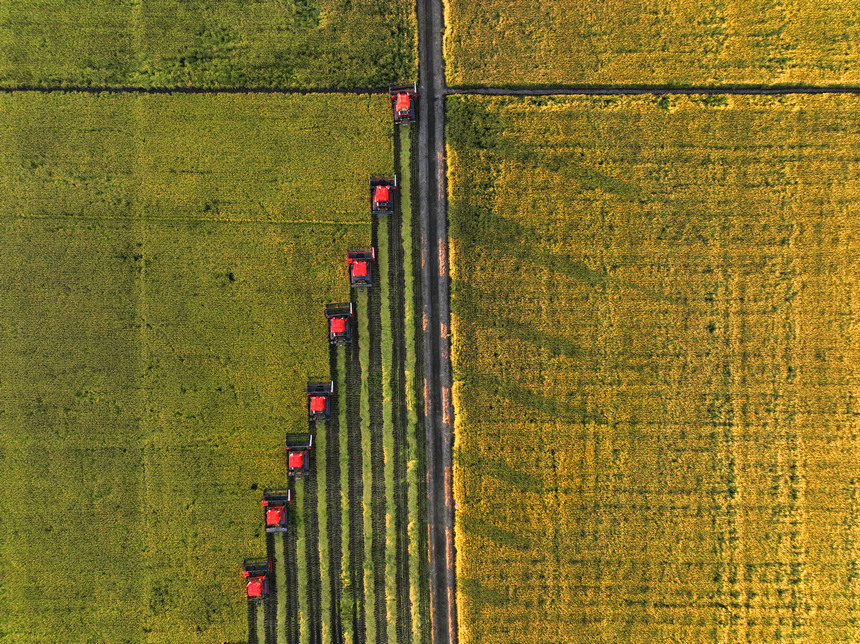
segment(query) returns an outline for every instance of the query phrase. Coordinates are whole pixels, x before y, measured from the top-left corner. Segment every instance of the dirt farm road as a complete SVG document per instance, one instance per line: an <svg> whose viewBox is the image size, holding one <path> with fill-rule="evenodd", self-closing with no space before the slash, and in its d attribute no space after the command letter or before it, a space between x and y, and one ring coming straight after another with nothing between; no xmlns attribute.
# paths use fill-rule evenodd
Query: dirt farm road
<svg viewBox="0 0 860 644"><path fill-rule="evenodd" d="M445 145L444 138L444 102L446 93L442 49L443 13L441 0L417 0L419 67L418 138L419 213L421 228L421 287L423 296L424 356L424 406L425 410L429 549L432 637L433 644L454 644L457 640L455 577L453 485L452 474L453 410L451 390L452 377L449 335L450 324Z"/></svg>

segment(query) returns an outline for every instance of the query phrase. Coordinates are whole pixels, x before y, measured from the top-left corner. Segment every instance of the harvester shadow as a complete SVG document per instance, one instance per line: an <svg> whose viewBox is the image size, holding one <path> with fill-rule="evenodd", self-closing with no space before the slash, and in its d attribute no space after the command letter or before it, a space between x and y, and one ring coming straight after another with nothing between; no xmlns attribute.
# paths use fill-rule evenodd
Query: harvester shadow
<svg viewBox="0 0 860 644"><path fill-rule="evenodd" d="M524 536L485 521L472 517L467 514L460 519L462 525L462 529L476 536L485 538L499 545L517 550L528 550L531 546L531 541Z"/></svg>
<svg viewBox="0 0 860 644"><path fill-rule="evenodd" d="M506 141L502 136L499 146L494 150L521 164L543 171L550 171L566 179L577 182L582 190L599 190L632 201L643 201L647 194L638 185L618 178L582 163L575 152L562 152L537 144L525 145L519 140Z"/></svg>
<svg viewBox="0 0 860 644"><path fill-rule="evenodd" d="M496 590L488 588L475 579L467 578L459 580L458 584L462 592L472 600L477 603L498 607L503 606L508 603L509 599L506 595Z"/></svg>
<svg viewBox="0 0 860 644"><path fill-rule="evenodd" d="M541 481L526 472L514 468L508 463L503 463L492 458L491 454L483 453L463 448L457 452L457 457L460 467L479 477L493 477L510 485L520 492L542 493L544 487Z"/></svg>
<svg viewBox="0 0 860 644"><path fill-rule="evenodd" d="M480 245L491 242L492 248L509 257L514 257L524 262L540 265L592 286L596 287L606 283L607 277L603 272L592 269L582 262L567 256L545 251L545 240L536 228L527 227L510 219L500 216L487 207L469 205L456 201L452 206L452 236L465 242Z"/></svg>
<svg viewBox="0 0 860 644"><path fill-rule="evenodd" d="M469 323L484 329L503 330L505 334L524 341L529 342L539 348L546 349L558 356L564 356L570 358L579 358L588 354L584 348L562 337L540 331L533 326L516 320L512 317L493 313L480 306L481 296L469 283L458 280L451 280L451 295L454 309Z"/></svg>
<svg viewBox="0 0 860 644"><path fill-rule="evenodd" d="M534 410L554 420L574 424L588 424L607 425L609 421L602 412L591 412L585 408L537 393L528 388L503 381L499 376L472 370L462 375L463 385L467 388L464 395L475 398L476 403L480 401L481 397L496 396L516 405ZM541 420L536 418L530 420Z"/></svg>

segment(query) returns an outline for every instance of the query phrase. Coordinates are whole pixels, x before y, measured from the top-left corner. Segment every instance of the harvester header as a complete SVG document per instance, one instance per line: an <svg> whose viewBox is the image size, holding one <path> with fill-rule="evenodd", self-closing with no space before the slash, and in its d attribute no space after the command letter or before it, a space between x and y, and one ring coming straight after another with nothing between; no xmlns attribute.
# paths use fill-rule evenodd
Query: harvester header
<svg viewBox="0 0 860 644"><path fill-rule="evenodd" d="M329 420L331 413L331 396L335 387L333 381L326 381L324 382L308 382L306 386L306 393L308 397L308 411L309 421L315 421L317 422Z"/></svg>
<svg viewBox="0 0 860 644"><path fill-rule="evenodd" d="M349 266L351 287L360 288L364 288L372 286L372 273L373 263L376 258L375 248L370 247L348 249L347 256L347 262Z"/></svg>
<svg viewBox="0 0 860 644"><path fill-rule="evenodd" d="M371 210L373 214L384 215L393 213L394 209L394 191L397 187L397 182L396 175L370 175L369 183L371 199Z"/></svg>
<svg viewBox="0 0 860 644"><path fill-rule="evenodd" d="M415 106L418 94L417 89L417 83L413 82L408 84L393 85L389 86L389 95L393 111L393 116L395 124L405 124L415 121Z"/></svg>
<svg viewBox="0 0 860 644"><path fill-rule="evenodd" d="M271 558L256 558L254 559L245 559L243 562L242 574L247 580L246 584L247 596L249 600L261 600L269 594L268 575L273 571L273 563Z"/></svg>
<svg viewBox="0 0 860 644"><path fill-rule="evenodd" d="M305 476L310 470L310 453L312 446L313 438L312 434L289 434L285 436L285 445L287 460L288 474L297 478Z"/></svg>
<svg viewBox="0 0 860 644"><path fill-rule="evenodd" d="M329 322L329 328L330 344L343 344L351 341L351 320L354 314L354 311L352 302L328 304L325 307L325 315Z"/></svg>
<svg viewBox="0 0 860 644"><path fill-rule="evenodd" d="M268 533L282 533L287 531L287 507L291 500L291 494L289 489L264 489L261 504L264 513L265 531Z"/></svg>

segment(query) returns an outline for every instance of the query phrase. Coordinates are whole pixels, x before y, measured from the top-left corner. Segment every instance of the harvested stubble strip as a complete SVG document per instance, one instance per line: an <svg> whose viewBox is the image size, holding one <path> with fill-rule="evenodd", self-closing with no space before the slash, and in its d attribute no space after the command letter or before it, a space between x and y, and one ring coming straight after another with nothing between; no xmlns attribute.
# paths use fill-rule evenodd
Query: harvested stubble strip
<svg viewBox="0 0 860 644"><path fill-rule="evenodd" d="M343 365L339 367L336 394L338 398L340 477L341 501L341 569L340 573L342 590L341 601L341 622L344 642L352 642L353 637L352 628L353 624L352 617L354 602L353 590L350 583L349 501L349 453L347 419L347 390L346 371L352 346L347 346L344 352Z"/></svg>
<svg viewBox="0 0 860 644"><path fill-rule="evenodd" d="M267 600L265 599L261 601L258 601L256 607L257 629L257 639L258 643L262 638L264 642L266 638L265 621L265 605Z"/></svg>
<svg viewBox="0 0 860 644"><path fill-rule="evenodd" d="M317 499L317 513L319 524L318 548L320 560L320 625L323 642L329 642L331 638L330 630L331 626L331 587L328 574L329 560L328 528L327 505L328 491L325 484L326 478L326 448L328 436L328 421L318 424L316 445L317 453L315 464L317 469L316 476L319 483ZM340 368L341 353L338 349L338 368Z"/></svg>
<svg viewBox="0 0 860 644"><path fill-rule="evenodd" d="M364 587L366 642L372 644L376 642L375 600L374 583L374 565L372 557L372 476L370 422L369 379L363 375L368 373L370 365L369 348L369 299L367 290L359 294L358 307L358 318L360 343L359 352L359 359L362 375L360 404L362 459L363 495L364 574Z"/></svg>
<svg viewBox="0 0 860 644"><path fill-rule="evenodd" d="M422 638L420 603L419 553L418 549L420 525L418 491L418 478L420 474L417 449L417 408L412 385L416 366L415 342L412 334L414 327L414 291L412 281L413 264L412 259L411 161L411 136L411 126L401 138L401 206L402 218L401 227L403 251L404 286L405 370L403 383L407 408L407 424L406 428L408 511L407 522L410 596L412 625L412 642L418 644Z"/></svg>
<svg viewBox="0 0 860 644"><path fill-rule="evenodd" d="M307 575L306 552L305 524L303 520L296 528L296 540L297 552L296 559L297 589L299 597L298 606L298 625L301 644L310 644L309 599L309 592ZM299 483L295 488L295 494L293 505L297 514L303 506L303 484Z"/></svg>
<svg viewBox="0 0 860 644"><path fill-rule="evenodd" d="M287 597L290 590L287 585L287 578L286 569L287 561L285 540L279 535L275 541L276 545L276 557L275 566L276 580L278 592L277 597L277 614L276 630L277 640L278 644L287 644L287 635L286 631L288 619L287 610Z"/></svg>
<svg viewBox="0 0 860 644"><path fill-rule="evenodd" d="M382 361L384 473L385 491L385 588L388 642L396 642L396 623L397 619L396 600L396 546L394 480L394 413L392 380L393 350L390 304L391 289L390 280L386 278L380 279L381 301L381 339ZM393 216L386 221L386 230L379 236L378 243L379 247L378 258L380 267L388 267L389 257L388 227L392 225Z"/></svg>

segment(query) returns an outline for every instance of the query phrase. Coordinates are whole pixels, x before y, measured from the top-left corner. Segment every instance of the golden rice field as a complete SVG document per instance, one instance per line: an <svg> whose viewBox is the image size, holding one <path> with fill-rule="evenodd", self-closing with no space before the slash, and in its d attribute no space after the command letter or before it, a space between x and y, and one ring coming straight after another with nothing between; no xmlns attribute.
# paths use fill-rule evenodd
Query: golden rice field
<svg viewBox="0 0 860 644"><path fill-rule="evenodd" d="M860 642L860 328L860 98L845 96L798 97L550 99L449 98L448 125L456 424L455 475L460 641L466 644L553 643Z"/></svg>
<svg viewBox="0 0 860 644"><path fill-rule="evenodd" d="M450 85L668 85L782 84L860 85L860 4L851 0L785 2L729 0L646 2L639 0L613 0L603 3L574 0L485 0L446 0L445 39L447 80Z"/></svg>

